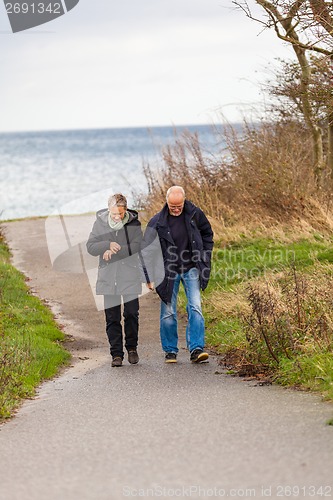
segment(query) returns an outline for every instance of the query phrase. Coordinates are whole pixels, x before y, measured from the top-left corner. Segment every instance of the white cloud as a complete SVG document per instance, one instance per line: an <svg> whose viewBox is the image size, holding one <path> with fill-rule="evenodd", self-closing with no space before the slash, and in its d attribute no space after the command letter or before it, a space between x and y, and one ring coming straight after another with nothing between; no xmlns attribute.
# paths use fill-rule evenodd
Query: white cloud
<svg viewBox="0 0 333 500"><path fill-rule="evenodd" d="M106 0L96 2L83 0L68 14L47 25L47 29L54 29L55 33L44 33L40 30L14 35L1 34L0 63L4 77L0 83L0 98L2 113L1 130L25 130L119 126L193 123L206 122L211 111L222 105L230 120L236 120L241 114L233 103L248 102L252 103L258 100L257 71L275 56L289 53L271 32L264 33L257 37L260 27L244 17L244 13L232 11L232 3L223 1L223 5L217 0L147 0L143 1L129 0L122 3Z"/></svg>

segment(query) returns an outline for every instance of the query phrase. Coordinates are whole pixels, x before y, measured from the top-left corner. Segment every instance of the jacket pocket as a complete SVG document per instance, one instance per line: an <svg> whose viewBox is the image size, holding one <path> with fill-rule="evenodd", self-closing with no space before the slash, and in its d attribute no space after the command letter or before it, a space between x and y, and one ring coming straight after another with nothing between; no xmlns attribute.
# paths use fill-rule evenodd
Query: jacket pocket
<svg viewBox="0 0 333 500"><path fill-rule="evenodd" d="M96 292L98 295L111 294L115 293L114 289L115 287L114 281L115 277L114 264L113 266L108 263L103 263L98 266L96 288Z"/></svg>

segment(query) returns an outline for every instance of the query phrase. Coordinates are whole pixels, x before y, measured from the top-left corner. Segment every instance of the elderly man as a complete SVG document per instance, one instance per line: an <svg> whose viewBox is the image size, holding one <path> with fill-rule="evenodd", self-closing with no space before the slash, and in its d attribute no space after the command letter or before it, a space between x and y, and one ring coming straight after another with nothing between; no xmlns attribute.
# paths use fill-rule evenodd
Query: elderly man
<svg viewBox="0 0 333 500"><path fill-rule="evenodd" d="M165 353L165 363L176 363L178 350L177 311L177 299L180 282L183 284L187 299L187 308L188 322L186 330L186 339L187 347L190 352L190 360L195 363L199 363L208 359L208 354L204 352L205 338L205 327L201 304L200 289L204 290L207 286L210 274L211 255L213 246L213 233L210 223L202 210L186 199L184 189L179 186L172 186L167 190L166 203L160 212L155 215L149 222L144 236L142 254L144 265L145 276L148 288L153 289L156 283L156 290L161 299L160 322L160 333L162 348ZM156 239L163 257L159 259L164 268L162 274L156 258Z"/></svg>

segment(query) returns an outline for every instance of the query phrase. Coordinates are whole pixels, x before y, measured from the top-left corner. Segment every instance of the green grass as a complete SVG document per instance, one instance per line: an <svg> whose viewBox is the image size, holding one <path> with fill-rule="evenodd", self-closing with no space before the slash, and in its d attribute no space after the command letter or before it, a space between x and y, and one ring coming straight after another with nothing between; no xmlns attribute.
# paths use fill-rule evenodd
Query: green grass
<svg viewBox="0 0 333 500"><path fill-rule="evenodd" d="M43 380L51 378L58 372L60 367L69 362L70 354L60 345L65 337L57 326L49 309L36 297L31 295L25 281L24 276L9 264L9 251L3 240L0 237L0 419L9 418L23 399L34 395L35 389Z"/></svg>
<svg viewBox="0 0 333 500"><path fill-rule="evenodd" d="M230 245L225 248L218 248L214 250L214 255L212 265L212 272L208 292L213 290L217 287L227 290L232 286L252 279L263 275L268 272L277 272L284 268L289 264L294 261L303 268L314 265L315 260L332 262L333 256L332 249L328 247L329 243L320 243L316 241L302 240L285 245L270 239L258 239Z"/></svg>
<svg viewBox="0 0 333 500"><path fill-rule="evenodd" d="M278 365L269 355L266 346L251 334L251 327L248 323L248 314L251 308L248 299L249 285L268 282L275 278L283 289L285 279L290 273L291 264L295 263L296 270L313 280L330 279L333 274L333 254L332 241L319 235L312 239L303 239L287 244L268 239L244 240L240 243L231 244L224 248L215 248L213 257L211 278L209 286L203 295L203 308L206 321L207 343L220 353L226 355L227 359L233 359L233 353L238 352L241 358L261 371L264 366L279 384L294 386L320 392L327 399L333 400L333 358L332 353L333 337L332 324L327 334L330 338L324 344L313 346L314 342L311 338L303 342L300 353L292 355L290 360L286 355L280 353ZM321 315L319 298L314 305L311 297L306 297L309 302L305 309L311 321L311 315ZM320 285L325 288L324 281ZM183 296L180 304L184 303Z"/></svg>
<svg viewBox="0 0 333 500"><path fill-rule="evenodd" d="M298 356L297 359L291 360L284 358L281 360L279 368L276 375L276 380L283 385L292 385L297 386L314 391L319 391L324 397L326 399L332 400L333 388L333 359L332 352L316 352L311 355L309 354Z"/></svg>
<svg viewBox="0 0 333 500"><path fill-rule="evenodd" d="M249 282L253 279L275 272L280 272L287 268L293 262L301 269L305 270L312 267L316 262L327 263L333 263L333 250L331 241L320 242L307 240L303 239L289 244L284 244L268 239L258 239L229 245L225 248L215 248L212 261L212 270L209 285L206 292L208 295L212 293L217 289L225 291L231 290L236 285Z"/></svg>

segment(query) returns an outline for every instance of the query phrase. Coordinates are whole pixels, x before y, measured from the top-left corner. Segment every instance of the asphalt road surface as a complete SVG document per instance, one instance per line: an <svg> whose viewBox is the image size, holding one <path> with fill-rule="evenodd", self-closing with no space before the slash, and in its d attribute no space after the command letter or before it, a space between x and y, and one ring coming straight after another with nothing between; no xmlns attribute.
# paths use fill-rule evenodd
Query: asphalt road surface
<svg viewBox="0 0 333 500"><path fill-rule="evenodd" d="M217 358L210 356L210 362L198 366L190 363L184 340L184 321L181 325L179 362L175 365L166 365L160 348L158 326L159 300L152 292L141 298L140 319L140 364L131 366L126 361L121 368L112 368L104 328L104 314L97 309L91 289L96 261L85 254L84 244L93 220L91 215L50 220L38 219L12 222L5 225L5 234L13 253L13 264L26 273L33 291L47 301L72 341L67 344L73 355L72 365L58 377L40 386L35 399L25 402L14 418L0 427L0 500L103 500L137 498L333 498L333 427L325 424L333 415L333 406L320 400L318 396L272 386L262 386L221 373Z"/></svg>

